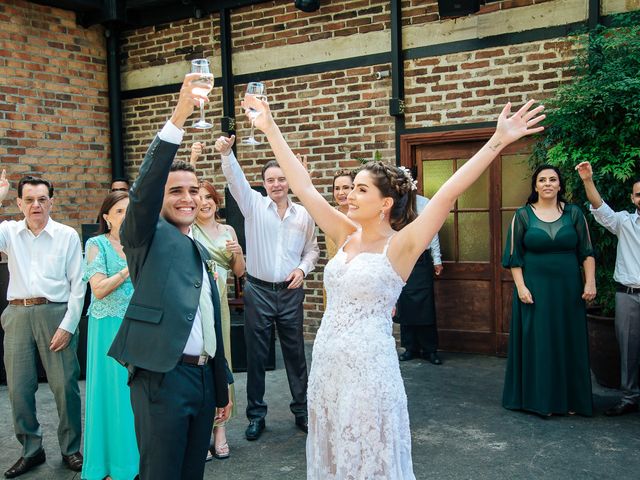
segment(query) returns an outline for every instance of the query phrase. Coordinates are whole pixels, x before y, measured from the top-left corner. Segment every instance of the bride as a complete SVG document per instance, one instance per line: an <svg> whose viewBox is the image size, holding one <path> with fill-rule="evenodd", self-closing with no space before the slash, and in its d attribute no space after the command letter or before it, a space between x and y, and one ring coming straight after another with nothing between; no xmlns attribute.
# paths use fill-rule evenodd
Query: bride
<svg viewBox="0 0 640 480"><path fill-rule="evenodd" d="M511 116L511 104L506 105L499 116L496 131L489 141L440 188L419 216L415 217L415 184L406 170L380 162L370 162L361 169L354 180L354 188L348 196L349 208L347 216L334 209L314 187L307 171L290 149L273 119L267 102L246 95L242 107L259 112L254 123L265 135L293 191L326 235L341 248L325 269L324 279L327 292L327 307L315 341L308 390L307 479L346 479L414 479L407 402L392 334L391 311L414 265L443 224L456 199L478 178L502 149L524 136L542 131L544 127L535 127L544 118L542 105L531 109L534 102L530 101ZM218 142L234 142L221 136Z"/></svg>

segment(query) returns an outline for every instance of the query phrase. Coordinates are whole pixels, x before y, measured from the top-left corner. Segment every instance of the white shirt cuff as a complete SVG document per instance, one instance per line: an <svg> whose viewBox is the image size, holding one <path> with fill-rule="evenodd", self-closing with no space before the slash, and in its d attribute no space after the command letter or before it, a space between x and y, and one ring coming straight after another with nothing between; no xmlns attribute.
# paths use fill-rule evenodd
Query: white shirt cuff
<svg viewBox="0 0 640 480"><path fill-rule="evenodd" d="M173 124L170 120L168 120L158 135L160 139L166 142L178 145L180 145L182 142L184 134L184 130L180 129Z"/></svg>

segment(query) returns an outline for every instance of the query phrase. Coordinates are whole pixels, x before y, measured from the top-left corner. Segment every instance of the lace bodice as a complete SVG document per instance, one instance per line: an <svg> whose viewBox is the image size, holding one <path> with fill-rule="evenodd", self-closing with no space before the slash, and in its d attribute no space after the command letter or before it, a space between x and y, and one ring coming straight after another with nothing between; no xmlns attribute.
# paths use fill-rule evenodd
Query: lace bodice
<svg viewBox="0 0 640 480"><path fill-rule="evenodd" d="M109 277L114 275L127 266L126 260L120 257L104 234L90 239L86 242L85 269L83 280L87 282L97 273L101 273ZM131 280L129 278L108 295L102 299L97 299L92 292L91 303L88 314L94 318L116 317L123 318L134 290ZM93 257L92 261L86 260Z"/></svg>
<svg viewBox="0 0 640 480"><path fill-rule="evenodd" d="M358 334L361 329L375 329L387 336L392 334L391 312L405 284L393 268L386 254L386 247L384 253L360 253L347 262L347 253L341 248L325 267L324 280L327 296L327 306L322 324L328 329Z"/></svg>
<svg viewBox="0 0 640 480"><path fill-rule="evenodd" d="M385 246L384 253L359 253L347 263L347 255L342 247L327 264L324 274L325 287L327 291L327 307L314 344L308 391L309 421L309 433L307 443L307 480L345 480L349 479L410 480L415 478L412 471L410 431L406 396L400 372L392 329L391 313L405 283L393 268L387 256Z"/></svg>

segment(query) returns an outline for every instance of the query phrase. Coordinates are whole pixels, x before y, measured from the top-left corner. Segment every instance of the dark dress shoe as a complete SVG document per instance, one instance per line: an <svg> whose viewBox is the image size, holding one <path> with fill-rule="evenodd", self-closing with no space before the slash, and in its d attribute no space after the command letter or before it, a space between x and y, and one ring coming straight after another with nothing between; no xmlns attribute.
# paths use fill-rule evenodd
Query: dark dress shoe
<svg viewBox="0 0 640 480"><path fill-rule="evenodd" d="M630 413L638 412L640 406L637 404L625 402L622 402L610 408L603 413L607 416L618 416Z"/></svg>
<svg viewBox="0 0 640 480"><path fill-rule="evenodd" d="M305 433L308 433L308 417L305 415L301 416L297 416L295 419L295 425L301 430Z"/></svg>
<svg viewBox="0 0 640 480"><path fill-rule="evenodd" d="M434 352L426 354L425 354L424 358L434 365L442 365L442 362L437 353L438 352Z"/></svg>
<svg viewBox="0 0 640 480"><path fill-rule="evenodd" d="M67 456L66 455L62 455L63 462L70 470L78 472L82 471L83 461L83 457L80 452L76 452Z"/></svg>
<svg viewBox="0 0 640 480"><path fill-rule="evenodd" d="M408 361L414 359L418 355L408 350L404 350L406 351L399 355L399 360L402 361Z"/></svg>
<svg viewBox="0 0 640 480"><path fill-rule="evenodd" d="M256 420L251 420L245 432L245 436L247 440L252 441L257 440L261 435L265 428L265 419Z"/></svg>
<svg viewBox="0 0 640 480"><path fill-rule="evenodd" d="M7 478L14 478L19 476L27 472L36 466L43 464L46 460L46 457L44 449L40 449L34 456L28 457L22 457L10 468L3 474Z"/></svg>

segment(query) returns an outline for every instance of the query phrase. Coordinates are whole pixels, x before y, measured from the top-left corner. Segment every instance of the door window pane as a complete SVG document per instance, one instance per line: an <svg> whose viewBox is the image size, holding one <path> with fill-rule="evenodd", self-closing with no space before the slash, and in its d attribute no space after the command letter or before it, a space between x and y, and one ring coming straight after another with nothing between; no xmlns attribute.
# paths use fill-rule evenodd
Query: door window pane
<svg viewBox="0 0 640 480"><path fill-rule="evenodd" d="M444 224L438 233L441 248L442 260L451 261L455 260L455 250L454 219L454 214L450 213L447 217Z"/></svg>
<svg viewBox="0 0 640 480"><path fill-rule="evenodd" d="M526 201L530 192L530 184L531 172L527 162L528 160L528 155L519 154L521 155L502 155L502 207L521 207Z"/></svg>
<svg viewBox="0 0 640 480"><path fill-rule="evenodd" d="M487 169L458 199L458 209L477 208L489 208L489 169ZM468 159L458 160L458 169L468 161Z"/></svg>
<svg viewBox="0 0 640 480"><path fill-rule="evenodd" d="M459 251L459 261L473 261L488 262L490 257L490 233L489 212L459 212L458 217Z"/></svg>
<svg viewBox="0 0 640 480"><path fill-rule="evenodd" d="M431 199L435 193L442 185L453 173L453 160L432 160L423 162L423 195Z"/></svg>

